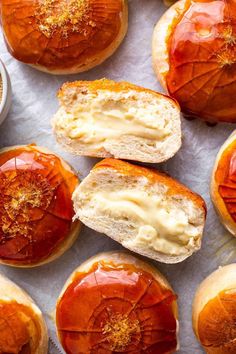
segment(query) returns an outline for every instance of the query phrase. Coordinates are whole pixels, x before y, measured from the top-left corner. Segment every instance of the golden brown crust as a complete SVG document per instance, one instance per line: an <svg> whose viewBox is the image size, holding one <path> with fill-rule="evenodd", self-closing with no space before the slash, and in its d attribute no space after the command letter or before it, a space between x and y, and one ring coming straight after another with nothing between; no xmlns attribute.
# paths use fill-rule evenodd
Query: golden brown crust
<svg viewBox="0 0 236 354"><path fill-rule="evenodd" d="M145 177L152 183L162 183L168 186L169 188L166 195L179 195L184 196L191 200L200 208L205 209L205 216L207 210L206 205L203 199L197 194L193 192L185 186L180 183L174 179L165 174L153 169L135 165L116 159L108 158L103 160L94 166L94 169L101 168L110 168L114 169L122 174L125 174L130 176L139 177Z"/></svg>
<svg viewBox="0 0 236 354"><path fill-rule="evenodd" d="M8 0L4 0L0 3L3 31L10 53L17 59L33 66L43 71L60 74L81 72L89 69L101 63L115 51L122 41L127 31L128 15L127 0L71 0L67 1L63 0L18 0L12 1Z"/></svg>
<svg viewBox="0 0 236 354"><path fill-rule="evenodd" d="M0 342L0 353L17 353L21 354L25 353L40 354L46 354L48 345L48 336L46 324L40 310L27 293L7 278L0 274L0 315L1 319L0 324L1 331Z"/></svg>
<svg viewBox="0 0 236 354"><path fill-rule="evenodd" d="M173 328L171 336L170 332L168 338L164 336L160 351L164 353L173 353L173 348L178 349L178 311L176 297L170 285L167 280L157 269L138 258L126 252L121 252L105 252L97 255L91 258L79 266L71 275L66 282L57 301L57 326L58 336L65 350L73 343L80 343L80 347L83 352L90 352L86 346L88 333L91 333L89 346L93 346L95 351L99 347L99 353L113 353L118 351L108 348L110 343L107 339L107 334L105 330L102 335L104 344L102 349L99 345L100 341L100 337L93 338L91 327L95 322L87 324L88 313L95 307L94 301L89 307L85 306L83 310L84 317L83 322L83 341L80 341L80 332L78 322L76 318L80 313L77 306L84 307L78 296L74 297L70 290L77 281L79 277L85 277L94 272L93 277L88 277L83 286L83 294L88 297L88 301L91 301L94 285L94 278L101 288L97 294L95 302L102 293L103 300L93 313L96 323L96 329L98 334L99 323L96 317L104 318L101 309L107 305L110 314L108 318L113 318L114 316L118 319L124 318L125 312L127 319L133 318L140 307L144 312L144 307L152 312L151 318L145 316L145 325L143 331L148 327L148 333L150 333L158 316L153 307L146 305L142 307L142 299L148 299L147 293L151 290L152 297L157 305L159 294L152 290L151 282L140 298L137 294L137 287L135 291L131 291L132 287L136 287L136 281L142 273L152 277L152 283L157 282L162 290L168 294L171 306L171 312L173 316ZM138 353L156 353L156 349L160 346L160 340L155 347L155 340L153 336L151 346L146 344L146 340L142 351L140 347L143 340L135 337L133 339L135 347L131 341L131 348L135 348ZM73 327L78 330L76 335L71 337L71 341L65 343L64 336L71 336L67 331L60 331L69 318L72 319ZM173 334L176 338L175 345L171 350L164 351L164 342L168 342ZM140 306L135 306L135 299L132 300L132 316L126 307L130 300L130 296L138 297ZM126 321L120 321L123 325L122 346L124 345L124 341L130 333L129 329L126 325ZM106 273L106 271L113 271L112 278L107 274L102 283L99 275L99 271ZM160 337L164 333L168 325L168 313L166 312L165 324L161 328ZM63 304L65 300L71 302L71 306L68 307L65 314ZM129 272L127 278L130 282L128 286L130 290L126 294L126 287L128 283L125 281L127 268ZM116 339L121 339L117 332L120 326L115 326L113 332L117 334ZM122 271L122 276L115 280L118 271ZM74 308L73 316L68 316L68 310L69 312ZM143 317L141 314L137 322L142 322ZM122 294L119 293L119 287L122 283ZM113 290L115 282L118 290ZM80 283L75 288L80 291ZM159 332L159 328L155 327L155 332ZM115 291L116 297L110 295ZM147 324L152 317L150 325ZM134 273L136 279L132 279ZM115 336L109 336L112 340ZM121 305L125 299L124 306ZM77 302L76 307L74 302ZM163 299L161 303L165 302ZM115 306L119 303L118 307Z"/></svg>
<svg viewBox="0 0 236 354"><path fill-rule="evenodd" d="M199 118L212 123L219 122L234 123L236 110L235 99L235 83L236 77L235 67L236 57L235 44L236 36L234 23L236 16L234 0L224 1L225 0L207 2L201 1L180 0L169 9L159 21L154 32L153 43L153 56L154 68L162 83L172 97L178 101L184 114L188 116Z"/></svg>
<svg viewBox="0 0 236 354"><path fill-rule="evenodd" d="M206 352L210 354L231 354L235 353L235 340L236 328L235 324L236 312L236 279L235 275L236 269L236 264L231 264L218 269L205 278L198 288L195 295L193 303L192 322L193 328L196 335L201 344L205 347Z"/></svg>
<svg viewBox="0 0 236 354"><path fill-rule="evenodd" d="M94 93L96 94L98 90L107 90L113 92L122 92L135 91L139 93L147 93L155 95L158 97L164 97L169 100L173 104L174 104L176 108L180 109L178 102L174 99L169 96L155 91L150 89L144 88L128 82L122 81L124 82L117 82L104 78L103 79L91 81L82 81L68 82L63 84L58 93L58 98L62 101L67 89L68 90L75 88L78 89L82 93Z"/></svg>
<svg viewBox="0 0 236 354"><path fill-rule="evenodd" d="M224 226L236 237L236 224L235 217L236 219L234 204L234 197L236 185L234 181L234 172L232 175L234 162L234 157L236 149L236 131L234 131L222 146L218 153L213 170L212 174L211 185L211 197L214 205Z"/></svg>
<svg viewBox="0 0 236 354"><path fill-rule="evenodd" d="M48 150L34 145L27 146L14 146L0 150L0 189L2 193L2 207L0 211L1 218L0 227L0 263L15 267L36 267L50 262L62 255L65 251L71 247L77 237L81 227L80 221L72 222L73 210L70 197L67 196L72 194L74 188L79 182L77 175L65 161ZM41 198L50 196L54 194L55 202L50 201L48 205L45 203L41 205ZM68 219L69 226L63 238L59 238L64 222ZM56 187L51 191L49 187L45 188L46 180L54 182ZM41 191L41 184L34 183L40 180L43 173L47 175ZM67 195L63 202L64 215L60 214L62 211L60 204L65 195ZM50 239L55 231L52 230L56 230L56 238L50 244ZM17 165L17 156L21 163ZM39 242L44 236L44 243ZM71 182L68 190L67 182ZM49 252L48 246L52 246ZM37 237L37 230L40 231ZM34 242L32 247L32 238ZM35 198L39 198L39 202Z"/></svg>

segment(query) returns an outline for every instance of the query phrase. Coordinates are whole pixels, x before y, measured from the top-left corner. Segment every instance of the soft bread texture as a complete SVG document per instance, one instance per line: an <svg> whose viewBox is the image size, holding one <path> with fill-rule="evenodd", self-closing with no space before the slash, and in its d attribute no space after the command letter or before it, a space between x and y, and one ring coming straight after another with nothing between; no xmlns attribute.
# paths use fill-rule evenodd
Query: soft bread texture
<svg viewBox="0 0 236 354"><path fill-rule="evenodd" d="M81 228L81 223L77 221L73 223L70 233L67 237L53 253L47 258L39 262L31 264L23 265L25 264L16 263L13 261L4 260L0 259L0 264L4 264L10 266L20 268L31 268L41 266L49 263L55 260L65 253L73 244L77 238L80 232ZM64 168L69 171L75 174L77 174L76 173L70 165L66 162L62 158L51 151L44 147L34 146L34 150L35 149L44 153L48 154L52 154L58 157L60 160ZM27 146L21 145L16 145L18 146L5 147L7 148L0 149L0 154L15 149L24 147L25 150L29 149L30 150L31 145Z"/></svg>
<svg viewBox="0 0 236 354"><path fill-rule="evenodd" d="M127 252L115 251L109 252L104 252L92 257L83 263L77 268L73 272L69 277L64 285L62 290L58 298L57 303L58 304L68 287L73 281L77 273L85 273L90 271L94 264L100 261L106 262L107 264L111 263L118 266L123 265L131 264L140 269L151 274L156 280L162 286L167 289L173 291L172 287L167 280L156 268L144 261L139 258L135 257ZM178 321L178 310L177 303L175 300L173 303L173 313L176 319L177 327L177 340L178 338L178 330L179 326ZM175 349L178 350L178 347ZM60 338L59 333L58 336Z"/></svg>
<svg viewBox="0 0 236 354"><path fill-rule="evenodd" d="M52 121L53 128L57 141L68 151L78 155L101 157L111 157L155 163L162 162L172 157L179 149L181 145L181 132L180 111L178 103L165 95L124 82L116 82L109 80L103 79L95 81L80 81L64 84L58 94L60 106Z"/></svg>
<svg viewBox="0 0 236 354"><path fill-rule="evenodd" d="M206 208L203 199L175 180L154 170L130 164L119 160L106 159L96 165L90 173L75 191L73 195L74 207L77 217L86 225L97 231L105 234L132 251L165 263L177 263L182 261L200 248L206 213Z"/></svg>
<svg viewBox="0 0 236 354"><path fill-rule="evenodd" d="M36 69L47 73L60 75L80 73L89 70L103 62L115 52L123 40L127 32L128 26L128 5L127 0L85 0L77 1L71 0L67 1L61 0L57 2L53 0L42 0L40 3L35 0L25 1L15 4L8 0L1 1L1 8L3 31L10 52L17 59L30 65ZM14 23L14 31L11 30L12 22ZM18 16L14 17L17 12Z"/></svg>
<svg viewBox="0 0 236 354"><path fill-rule="evenodd" d="M173 4L164 14L157 23L154 30L152 41L152 49L153 67L156 74L160 82L165 90L167 91L166 80L166 76L169 70L169 63L168 44L168 40L171 34L176 21L181 16L185 9L186 4L186 0L180 0Z"/></svg>
<svg viewBox="0 0 236 354"><path fill-rule="evenodd" d="M46 325L41 311L40 310L28 294L18 286L0 273L0 301L9 302L14 301L18 303L26 306L30 308L37 317L39 325L40 325L41 333L42 334L40 340L39 345L37 349L33 354L46 354L48 351L48 333Z"/></svg>
<svg viewBox="0 0 236 354"><path fill-rule="evenodd" d="M212 174L211 181L211 198L214 205L222 223L226 228L232 235L236 236L236 224L235 222L228 211L224 201L221 196L219 192L219 185L216 180L215 176L218 166L220 159L221 161L222 155L225 151L236 139L236 129L229 137L222 146L219 151L217 155Z"/></svg>
<svg viewBox="0 0 236 354"><path fill-rule="evenodd" d="M193 303L192 314L192 321L194 332L199 340L198 327L199 329L199 315L203 309L206 304L211 300L217 297L219 293L223 291L235 293L236 291L236 263L228 265L220 267L206 278L203 281L198 288L195 295ZM217 348L210 353L222 353L222 351L217 352ZM230 351L229 353L234 353ZM227 326L227 324L224 325Z"/></svg>

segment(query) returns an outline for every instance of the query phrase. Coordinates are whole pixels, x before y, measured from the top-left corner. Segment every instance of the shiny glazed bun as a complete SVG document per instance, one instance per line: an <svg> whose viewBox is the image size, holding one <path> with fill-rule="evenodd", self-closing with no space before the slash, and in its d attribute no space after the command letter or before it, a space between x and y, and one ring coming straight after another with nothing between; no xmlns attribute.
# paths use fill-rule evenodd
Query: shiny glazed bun
<svg viewBox="0 0 236 354"><path fill-rule="evenodd" d="M163 16L158 22L153 34L153 58L154 68L162 84L173 98L179 102L183 112L187 115L198 117L209 122L236 122L236 45L236 4L234 0L221 0L199 1L181 0L174 4Z"/></svg>
<svg viewBox="0 0 236 354"><path fill-rule="evenodd" d="M235 237L236 235L236 205L235 201L236 199L236 131L234 131L226 141L221 148L217 156L215 164L212 175L211 184L211 194L212 200L223 224Z"/></svg>
<svg viewBox="0 0 236 354"><path fill-rule="evenodd" d="M177 336L178 328L176 296L167 281L157 270L146 263L126 253L118 252L110 252L100 254L92 258L78 267L68 279L57 302L56 315L56 321L59 339L66 353L75 354L86 354L90 353L103 354L121 353L140 354L163 354L174 353L177 349Z"/></svg>
<svg viewBox="0 0 236 354"><path fill-rule="evenodd" d="M23 62L31 65L40 70L54 74L68 74L77 73L88 70L101 63L115 52L122 41L127 31L128 19L128 6L126 0L17 0L13 1L9 0L1 0L0 5L2 24L5 40L10 53L17 59Z"/></svg>
<svg viewBox="0 0 236 354"><path fill-rule="evenodd" d="M203 281L197 290L193 304L193 328L198 339L208 354L236 354L236 271L236 264L232 264L220 268L214 272Z"/></svg>
<svg viewBox="0 0 236 354"><path fill-rule="evenodd" d="M47 150L33 145L23 146L12 147L0 150L0 192L1 196L0 209L0 263L20 267L28 267L37 266L51 261L57 258L69 248L75 240L80 230L80 223L71 221L74 215L71 197L73 192L78 183L78 179L71 167L58 157Z"/></svg>
<svg viewBox="0 0 236 354"><path fill-rule="evenodd" d="M0 274L0 353L5 354L47 354L48 342L48 337L46 325L40 310L29 296L24 291L11 281Z"/></svg>

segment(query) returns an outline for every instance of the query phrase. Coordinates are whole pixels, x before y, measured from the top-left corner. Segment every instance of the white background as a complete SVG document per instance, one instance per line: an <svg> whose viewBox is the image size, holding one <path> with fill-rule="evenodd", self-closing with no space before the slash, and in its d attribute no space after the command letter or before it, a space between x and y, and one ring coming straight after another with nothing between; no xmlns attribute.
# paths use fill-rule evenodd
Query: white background
<svg viewBox="0 0 236 354"><path fill-rule="evenodd" d="M51 76L37 71L16 61L8 54L2 38L0 36L0 57L6 65L11 77L13 92L12 108L6 120L0 128L0 147L21 144L36 143L57 152L76 168L81 178L86 176L97 160L90 158L74 157L62 151L56 143L51 131L50 120L58 105L56 97L56 92L63 82L79 79L93 80L105 77L116 80L126 80L156 90L161 90L152 69L151 58L151 39L154 26L160 16L166 8L160 0L129 0L129 30L126 39L114 56L99 67L83 74L70 76ZM211 172L215 157L221 145L233 130L235 126L225 125L218 125L212 128L197 120L190 122L183 119L183 146L179 153L167 163L157 166L182 182L203 196L208 206L207 224L201 250L187 260L176 265L155 264L169 280L179 296L181 353L190 354L198 354L203 353L198 344L192 331L191 320L191 305L194 293L199 282L220 265L236 261L236 242L227 233L220 224L211 204L209 194L209 184ZM17 269L1 266L1 271L27 290L39 305L44 313L50 330L50 335L55 339L55 331L53 322L50 316L55 306L56 299L67 277L80 263L95 254L102 251L122 248L117 243L106 237L84 227L77 241L70 251L53 263L39 268L27 270Z"/></svg>

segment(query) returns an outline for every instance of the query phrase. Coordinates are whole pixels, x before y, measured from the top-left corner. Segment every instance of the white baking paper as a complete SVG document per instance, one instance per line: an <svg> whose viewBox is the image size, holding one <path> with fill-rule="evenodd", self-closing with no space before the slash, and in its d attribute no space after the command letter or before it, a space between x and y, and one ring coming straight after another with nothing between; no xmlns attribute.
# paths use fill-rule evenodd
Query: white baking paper
<svg viewBox="0 0 236 354"><path fill-rule="evenodd" d="M74 157L64 152L56 143L51 131L50 120L58 106L56 92L63 82L79 79L93 80L105 77L116 80L126 80L156 90L161 90L153 71L151 61L151 39L154 26L160 16L166 8L160 0L129 0L129 29L127 37L115 55L100 66L84 74L69 76L53 76L39 72L26 65L18 62L8 54L2 38L0 38L0 57L6 65L11 77L13 92L12 108L5 122L0 127L0 147L22 144L35 143L49 148L62 156L77 169L81 178L85 177L97 160L90 158ZM209 184L212 167L218 150L225 140L234 129L234 125L218 125L212 128L197 120L189 122L183 119L183 130L184 136L182 148L178 154L167 163L155 166L167 172L203 196L208 206L207 224L201 251L180 264L168 265L156 263L156 265L166 276L179 296L180 320L180 353L191 354L199 354L203 352L193 334L191 322L191 305L196 288L205 277L219 266L236 260L234 251L236 243L220 224L210 200L209 193ZM56 341L56 336L54 324L51 318L51 314L54 310L57 297L65 281L70 274L80 263L99 252L111 250L122 249L120 245L104 236L84 227L75 245L58 260L48 265L33 269L17 269L1 266L0 270L18 284L28 291L41 308L47 321L51 337Z"/></svg>

